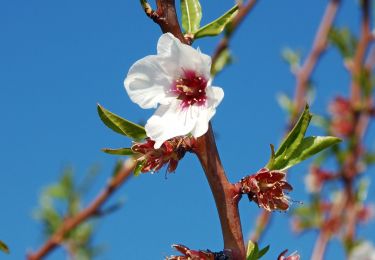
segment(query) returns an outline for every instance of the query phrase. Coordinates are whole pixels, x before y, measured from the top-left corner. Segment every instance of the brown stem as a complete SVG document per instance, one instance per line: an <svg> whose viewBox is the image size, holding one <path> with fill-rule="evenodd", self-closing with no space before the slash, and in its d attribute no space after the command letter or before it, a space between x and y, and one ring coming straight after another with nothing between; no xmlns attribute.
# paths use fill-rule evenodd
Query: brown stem
<svg viewBox="0 0 375 260"><path fill-rule="evenodd" d="M246 4L239 7L239 11L235 18L233 20L230 26L230 33L226 34L221 40L217 46L215 51L213 55L212 56L212 64L215 64L216 61L220 55L224 50L228 48L229 42L229 41L231 37L238 27L246 17L248 14L253 8L257 2L257 0L249 0Z"/></svg>
<svg viewBox="0 0 375 260"><path fill-rule="evenodd" d="M328 232L322 231L319 235L316 241L314 248L313 253L311 257L311 260L321 260L323 259L326 248L327 245L330 238L330 234Z"/></svg>
<svg viewBox="0 0 375 260"><path fill-rule="evenodd" d="M352 104L354 108L360 105L361 99L360 75L363 69L363 62L370 42L372 38L371 34L370 21L370 0L363 0L362 3L362 16L361 31L360 38L358 43L356 52L353 60L353 64L351 68L352 69L351 98Z"/></svg>
<svg viewBox="0 0 375 260"><path fill-rule="evenodd" d="M171 33L182 42L188 44L189 42L184 37L181 30L178 20L176 12L175 4L175 0L156 0L157 8L156 13L158 18L153 20L160 26L160 27L163 33Z"/></svg>
<svg viewBox="0 0 375 260"><path fill-rule="evenodd" d="M99 195L84 209L76 215L66 219L64 221L60 227L37 251L29 253L27 257L28 260L38 260L45 256L52 251L58 246L62 243L67 234L79 225L88 219L94 216L99 211L101 207L113 194L128 178L131 174L135 166L135 163L133 159L129 159L124 163L122 167L116 175L112 177L110 181Z"/></svg>
<svg viewBox="0 0 375 260"><path fill-rule="evenodd" d="M294 100L295 108L291 117L290 126L293 126L304 106L306 102L306 93L308 89L308 85L309 81L319 59L325 50L328 40L328 36L329 32L332 27L335 18L340 4L340 0L330 0L326 8L324 15L322 19L315 37L313 45L303 65L298 71L296 75L296 90Z"/></svg>
<svg viewBox="0 0 375 260"><path fill-rule="evenodd" d="M231 250L232 254L231 259L236 260L241 260L245 259L245 250L240 218L238 208L239 197L235 197L238 195L238 189L232 184L228 180L224 171L217 149L214 136L211 125L210 126L208 132L203 136L197 139L197 143L194 151L197 155L201 163L204 170L216 203L217 209L219 214L224 242L224 248Z"/></svg>

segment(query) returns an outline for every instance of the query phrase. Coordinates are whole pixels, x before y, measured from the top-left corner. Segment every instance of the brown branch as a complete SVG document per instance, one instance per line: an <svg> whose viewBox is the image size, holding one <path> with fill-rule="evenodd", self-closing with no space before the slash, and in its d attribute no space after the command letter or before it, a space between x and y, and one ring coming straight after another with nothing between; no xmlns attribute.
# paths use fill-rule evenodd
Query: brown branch
<svg viewBox="0 0 375 260"><path fill-rule="evenodd" d="M321 232L320 232L317 240L316 241L314 248L313 253L311 257L312 260L320 260L324 259L324 255L328 242L330 238L330 234L327 232L323 231Z"/></svg>
<svg viewBox="0 0 375 260"><path fill-rule="evenodd" d="M363 64L368 47L369 44L372 38L370 24L370 0L363 0L362 3L362 14L361 31L360 38L358 43L357 48L353 61L351 68L352 77L351 90L351 101L354 108L360 105L361 101L361 94L360 79L361 73L364 67Z"/></svg>
<svg viewBox="0 0 375 260"><path fill-rule="evenodd" d="M330 0L327 6L323 17L320 24L314 40L313 45L304 63L301 68L297 71L296 76L296 90L294 100L295 108L291 116L290 126L293 126L304 106L306 102L306 95L308 88L309 81L319 59L325 50L327 45L329 32L332 27L334 21L340 4L340 0Z"/></svg>
<svg viewBox="0 0 375 260"><path fill-rule="evenodd" d="M346 193L348 194L348 201L347 205L348 213L348 220L345 238L347 241L352 242L355 238L357 218L355 214L355 208L356 204L354 191L354 178L359 173L358 162L362 153L363 139L367 130L370 118L368 111L372 108L372 100L371 96L366 97L362 100L363 93L362 92L360 77L367 77L367 81L371 80L369 76L361 75L367 68L367 64L365 62L365 57L371 40L370 17L370 0L364 0L362 3L362 15L361 32L354 59L352 68L351 95L351 102L353 111L356 111L357 107L361 107L361 108L356 115L355 120L354 130L352 135L353 145L344 165L343 175Z"/></svg>
<svg viewBox="0 0 375 260"><path fill-rule="evenodd" d="M208 132L203 136L197 139L197 146L194 151L197 155L201 163L204 170L212 192L215 200L220 219L224 243L224 248L231 251L232 254L230 259L237 260L241 260L245 259L245 250L240 218L238 208L239 197L235 196L239 194L239 192L235 185L231 184L228 180L224 171L217 149L214 136L211 125L210 126Z"/></svg>
<svg viewBox="0 0 375 260"><path fill-rule="evenodd" d="M230 29L228 33L223 37L217 46L215 51L213 55L212 56L212 64L216 64L215 63L222 52L228 48L229 42L231 37L248 14L253 8L257 2L257 0L248 0L248 1L245 5L241 5L237 14L230 25Z"/></svg>
<svg viewBox="0 0 375 260"><path fill-rule="evenodd" d="M135 165L134 159L128 159L123 165L116 175L114 175L106 186L103 190L91 203L91 204L84 209L76 215L66 219L64 221L60 227L37 251L29 253L27 257L28 260L37 260L41 259L52 251L63 242L66 235L79 225L90 218L94 216L99 211L101 207L126 180L130 177Z"/></svg>
<svg viewBox="0 0 375 260"><path fill-rule="evenodd" d="M147 0L140 0L142 6L147 16L151 18L153 21L159 25L163 33L170 32L182 42L190 45L190 41L183 36L178 20L175 5L175 0L156 0L157 7L156 11L152 10L151 6L148 4Z"/></svg>
<svg viewBox="0 0 375 260"><path fill-rule="evenodd" d="M337 214L346 214L346 220L345 225L346 231L344 237L346 242L350 244L354 241L356 232L357 218L356 204L354 186L354 178L359 173L358 162L362 153L363 139L367 130L370 118L369 110L372 108L372 99L369 95L362 103L362 91L359 79L363 70L368 69L368 66L372 66L371 62L365 63L365 56L371 40L370 21L370 0L364 0L362 3L362 13L361 34L351 68L351 105L355 115L354 122L354 129L351 135L348 139L351 143L348 148L349 152L344 164L341 167L340 172L342 172L342 180L344 184L344 189L342 201L343 206L339 210L335 210L330 214L330 218L337 217ZM326 236L327 230L322 229L313 252L313 259L323 259L325 251L326 245L329 241ZM357 107L362 107L358 111ZM367 61L371 60L371 56Z"/></svg>
<svg viewBox="0 0 375 260"><path fill-rule="evenodd" d="M340 0L331 0L327 6L318 29L316 33L313 45L303 65L296 74L296 82L294 102L294 110L289 121L289 125L288 129L291 129L294 125L298 117L306 102L306 96L309 80L314 70L319 59L325 50L328 40L328 35L340 5ZM270 213L271 212L263 211L258 215L255 228L251 236L251 241L257 241L261 239L262 234L266 229L268 224L272 217Z"/></svg>

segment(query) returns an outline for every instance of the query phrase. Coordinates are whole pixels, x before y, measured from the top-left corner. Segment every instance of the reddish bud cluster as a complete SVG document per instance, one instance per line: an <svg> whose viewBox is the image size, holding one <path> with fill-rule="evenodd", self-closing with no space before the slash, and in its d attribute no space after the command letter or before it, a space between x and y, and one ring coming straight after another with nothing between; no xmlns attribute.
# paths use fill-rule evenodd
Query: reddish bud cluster
<svg viewBox="0 0 375 260"><path fill-rule="evenodd" d="M337 177L335 173L324 170L316 166L312 166L308 175L306 175L305 182L307 188L309 192L314 193L319 193L323 185L326 181L331 180Z"/></svg>
<svg viewBox="0 0 375 260"><path fill-rule="evenodd" d="M354 126L353 121L354 121L354 117L350 101L340 96L335 98L332 102L329 107L329 110L332 116L331 125L330 127L332 132L336 135L346 137L350 135L353 131L354 130Z"/></svg>
<svg viewBox="0 0 375 260"><path fill-rule="evenodd" d="M191 250L187 247L183 245L182 245L175 244L171 246L182 254L182 256L175 256L167 257L167 260L214 260L215 258L215 253L212 252L208 250L207 251L203 251Z"/></svg>
<svg viewBox="0 0 375 260"><path fill-rule="evenodd" d="M292 191L292 186L285 181L285 173L280 171L271 171L266 168L263 168L255 174L248 176L240 180L242 194L247 194L250 200L254 201L259 206L269 211L276 210L287 210L289 207L289 202L288 197L283 191Z"/></svg>
<svg viewBox="0 0 375 260"><path fill-rule="evenodd" d="M154 147L155 141L147 138L145 143L135 143L131 149L135 152L142 155L136 160L143 162L142 165L141 172L154 172L160 170L164 165L168 164L167 171L170 173L175 171L178 165L179 160L183 158L186 152L191 150L194 143L194 139L187 137L176 137L171 139L164 142L160 148L156 149Z"/></svg>
<svg viewBox="0 0 375 260"><path fill-rule="evenodd" d="M357 215L358 220L361 222L366 223L371 220L374 216L375 215L374 210L375 212L374 205L364 205L362 204L358 206Z"/></svg>

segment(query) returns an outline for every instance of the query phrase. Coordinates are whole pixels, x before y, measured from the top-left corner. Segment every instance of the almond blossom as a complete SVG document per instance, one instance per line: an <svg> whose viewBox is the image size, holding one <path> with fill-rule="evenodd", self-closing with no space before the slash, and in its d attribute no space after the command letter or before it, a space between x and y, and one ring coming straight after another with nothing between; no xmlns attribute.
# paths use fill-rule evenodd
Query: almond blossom
<svg viewBox="0 0 375 260"><path fill-rule="evenodd" d="M147 122L145 126L146 134L150 139L155 141L154 147L158 148L167 140L177 136L181 136L189 134L196 138L202 136L207 132L210 119L215 115L216 108L224 97L224 93L221 88L211 86L210 70L211 68L211 59L208 55L201 53L199 49L195 49L182 43L170 33L166 33L160 37L157 46L157 55L149 55L139 60L130 68L127 76L124 82L125 88L131 100L136 103L142 108L146 109L151 108L157 108L154 114Z"/></svg>

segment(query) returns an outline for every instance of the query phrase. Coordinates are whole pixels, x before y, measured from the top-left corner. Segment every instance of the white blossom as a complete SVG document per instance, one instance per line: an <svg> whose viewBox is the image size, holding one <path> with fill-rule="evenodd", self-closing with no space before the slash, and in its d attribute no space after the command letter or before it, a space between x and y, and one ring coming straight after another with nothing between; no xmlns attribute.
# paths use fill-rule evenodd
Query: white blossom
<svg viewBox="0 0 375 260"><path fill-rule="evenodd" d="M368 242L370 241L367 241L363 242L354 248L350 254L348 258L348 260L375 260L375 248L372 243Z"/></svg>
<svg viewBox="0 0 375 260"><path fill-rule="evenodd" d="M216 108L224 97L224 93L221 88L211 86L210 70L211 68L211 59L208 55L201 53L199 49L195 49L182 43L170 33L166 33L160 37L157 46L157 55L149 55L139 60L130 68L127 76L124 82L125 88L131 100L136 103L142 108L146 109L151 108L157 108L154 114L147 122L145 128L147 136L155 141L155 148L159 148L164 141L177 136L191 134L195 137L201 136L207 132L210 119L215 115Z"/></svg>

